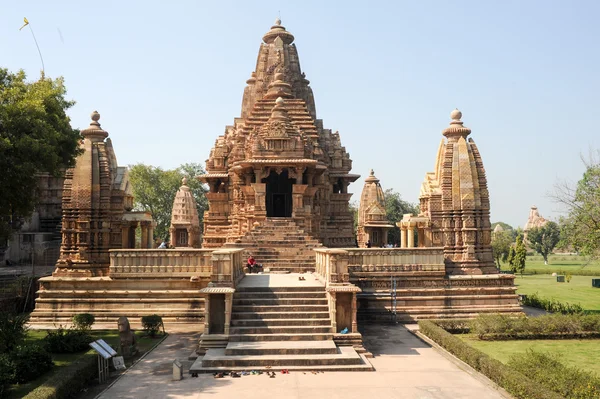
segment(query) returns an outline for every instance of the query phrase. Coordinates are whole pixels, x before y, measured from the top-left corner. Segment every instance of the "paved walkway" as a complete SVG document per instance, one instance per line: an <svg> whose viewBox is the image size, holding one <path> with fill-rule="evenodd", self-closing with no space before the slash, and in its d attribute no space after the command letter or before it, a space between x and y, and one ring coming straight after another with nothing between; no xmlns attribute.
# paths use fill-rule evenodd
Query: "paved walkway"
<svg viewBox="0 0 600 399"><path fill-rule="evenodd" d="M197 379L185 374L183 381L172 381L172 361L176 358L182 359L186 370L191 363L187 358L195 344L198 334L172 334L160 346L147 356L99 397L103 399L122 398L159 398L182 399L194 398L277 399L293 398L297 399L320 398L335 399L400 398L437 399L498 399L502 397L496 390L463 370L407 331L403 325L388 325L384 326L369 326L364 330L365 346L376 356L371 360L377 372L334 372L317 374L298 372L292 372L288 375L277 374L276 378L270 378L265 375L245 376L235 379L228 377L216 380L209 374L201 374Z"/></svg>

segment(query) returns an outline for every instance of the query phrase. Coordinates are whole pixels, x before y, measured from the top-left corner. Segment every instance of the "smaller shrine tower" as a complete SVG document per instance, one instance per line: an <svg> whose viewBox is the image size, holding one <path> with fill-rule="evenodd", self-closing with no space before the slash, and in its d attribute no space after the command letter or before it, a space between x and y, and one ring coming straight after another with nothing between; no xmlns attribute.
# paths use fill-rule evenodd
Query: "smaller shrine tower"
<svg viewBox="0 0 600 399"><path fill-rule="evenodd" d="M365 179L365 183L362 191L358 213L357 241L359 247L366 247L368 242L372 247L380 247L388 244L387 234L389 229L395 227L388 222L386 213L384 192L380 184L380 180L374 175L374 172L371 168L370 175Z"/></svg>
<svg viewBox="0 0 600 399"><path fill-rule="evenodd" d="M190 188L187 184L187 177L182 178L182 185L177 192L174 201L172 213L171 225L169 231L171 244L175 247L185 247L196 248L200 247L200 226L198 213L196 203Z"/></svg>

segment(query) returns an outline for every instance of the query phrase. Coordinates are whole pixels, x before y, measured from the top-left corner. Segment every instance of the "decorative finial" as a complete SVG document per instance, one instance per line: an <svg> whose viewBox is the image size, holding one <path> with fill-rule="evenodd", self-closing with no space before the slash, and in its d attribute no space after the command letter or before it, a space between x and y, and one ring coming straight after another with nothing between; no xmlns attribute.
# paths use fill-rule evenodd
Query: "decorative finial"
<svg viewBox="0 0 600 399"><path fill-rule="evenodd" d="M275 102L277 106L283 106L284 102L284 101L282 97L278 97Z"/></svg>
<svg viewBox="0 0 600 399"><path fill-rule="evenodd" d="M456 109L452 111L450 116L452 120L460 121L460 120L462 117L462 113L457 109Z"/></svg>
<svg viewBox="0 0 600 399"><path fill-rule="evenodd" d="M98 121L100 118L100 113L99 115L98 111L94 110L91 115L91 119L95 122L99 122Z"/></svg>
<svg viewBox="0 0 600 399"><path fill-rule="evenodd" d="M278 16L275 21L275 25L281 25L281 20Z"/></svg>
<svg viewBox="0 0 600 399"><path fill-rule="evenodd" d="M182 180L182 184L183 186L187 186L188 179L186 178L188 177L183 177Z"/></svg>
<svg viewBox="0 0 600 399"><path fill-rule="evenodd" d="M370 175L373 176L374 176L374 171L372 168L370 171Z"/></svg>

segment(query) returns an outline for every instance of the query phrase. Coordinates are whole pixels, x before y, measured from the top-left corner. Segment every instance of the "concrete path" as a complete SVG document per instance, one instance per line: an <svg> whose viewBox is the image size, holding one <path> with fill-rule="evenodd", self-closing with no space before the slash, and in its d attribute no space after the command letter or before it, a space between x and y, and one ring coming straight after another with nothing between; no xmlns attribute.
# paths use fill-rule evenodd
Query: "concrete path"
<svg viewBox="0 0 600 399"><path fill-rule="evenodd" d="M297 399L320 398L334 399L401 398L436 399L495 399L504 398L496 390L463 370L413 335L402 324L381 326L368 326L363 333L366 347L375 355L372 362L377 372L336 372L313 374L309 372L292 372L288 375L277 374L276 378L270 378L266 375L246 376L234 379L229 377L215 380L211 374L201 374L197 379L185 374L183 381L172 381L172 361L176 358L183 360L186 368L192 363L186 360L199 334L172 334L156 349L141 361L99 397L103 399L122 398L159 398L182 399L194 398L277 399L292 398Z"/></svg>

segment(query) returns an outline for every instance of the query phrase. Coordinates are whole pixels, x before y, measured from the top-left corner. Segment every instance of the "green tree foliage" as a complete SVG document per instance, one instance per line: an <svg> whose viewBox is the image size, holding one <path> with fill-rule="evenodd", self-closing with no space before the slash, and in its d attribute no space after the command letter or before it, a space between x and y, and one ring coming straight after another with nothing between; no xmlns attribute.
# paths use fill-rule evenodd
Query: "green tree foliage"
<svg viewBox="0 0 600 399"><path fill-rule="evenodd" d="M515 255L515 249L514 245L511 245L510 247L506 261L509 263L511 271L515 272L514 271L513 266Z"/></svg>
<svg viewBox="0 0 600 399"><path fill-rule="evenodd" d="M388 242L393 243L400 243L400 231L395 222L402 220L404 214L411 213L416 216L419 212L419 206L415 204L402 200L401 195L392 189L387 189L384 194L385 196L385 207L388 221L395 226L393 229L388 230Z"/></svg>
<svg viewBox="0 0 600 399"><path fill-rule="evenodd" d="M560 230L558 225L554 222L550 221L541 227L535 227L528 231L527 239L531 247L543 257L546 265L548 262L548 255L550 255L560 240Z"/></svg>
<svg viewBox="0 0 600 399"><path fill-rule="evenodd" d="M491 224L491 229L493 232L497 225L500 225L504 231L509 233L511 237L511 241L514 241L516 238L517 233L518 235L518 229L515 229L510 225L504 222L498 221L500 222L495 222Z"/></svg>
<svg viewBox="0 0 600 399"><path fill-rule="evenodd" d="M525 269L526 259L526 249L525 245L523 241L523 236L520 234L518 234L515 243L514 250L511 246L511 249L515 252L511 258L511 254L509 251L509 262L511 269L514 273L519 273L523 274Z"/></svg>
<svg viewBox="0 0 600 399"><path fill-rule="evenodd" d="M350 203L349 204L349 211L352 213L353 217L353 226L355 236L357 234L358 220L358 210L359 206L356 202L352 202Z"/></svg>
<svg viewBox="0 0 600 399"><path fill-rule="evenodd" d="M154 231L155 237L162 239L168 238L168 232L171 220L173 202L177 191L182 184L183 177L187 177L189 186L196 200L201 227L204 211L209 207L205 194L207 190L195 177L205 172L200 164L194 163L185 164L176 169L168 170L140 163L129 167L129 176L133 189L135 210L147 211L151 212L157 225Z"/></svg>
<svg viewBox="0 0 600 399"><path fill-rule="evenodd" d="M22 220L30 216L36 203L37 173L48 173L58 176L67 168L73 166L75 158L78 153L80 136L78 131L72 128L66 112L75 103L65 99L66 89L62 78L52 79L43 77L35 82L27 82L23 70L13 74L6 69L0 68L0 184L2 191L0 198L0 246L8 238L13 230L19 227Z"/></svg>
<svg viewBox="0 0 600 399"><path fill-rule="evenodd" d="M600 160L596 159L592 156L589 161L584 161L586 168L582 178L574 188L566 184L561 184L556 186L555 200L565 206L568 213L567 217L563 219L564 236L571 247L583 254L593 257L598 257L600 254Z"/></svg>
<svg viewBox="0 0 600 399"><path fill-rule="evenodd" d="M505 262L507 261L513 240L512 235L510 229L505 231L495 232L492 235L491 245L492 245L493 256L497 264L497 268L501 267L500 261Z"/></svg>

